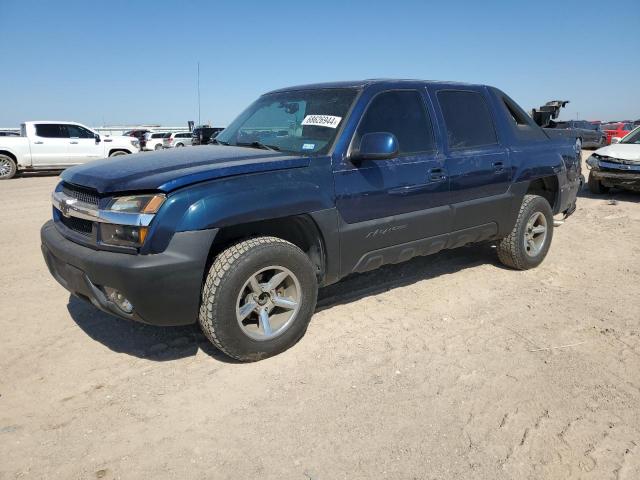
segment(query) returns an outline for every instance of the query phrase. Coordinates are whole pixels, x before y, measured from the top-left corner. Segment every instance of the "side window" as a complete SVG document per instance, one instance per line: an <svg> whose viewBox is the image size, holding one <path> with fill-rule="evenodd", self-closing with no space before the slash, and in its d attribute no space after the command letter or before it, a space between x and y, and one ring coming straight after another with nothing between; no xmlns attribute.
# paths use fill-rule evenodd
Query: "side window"
<svg viewBox="0 0 640 480"><path fill-rule="evenodd" d="M391 91L379 94L370 103L354 137L354 145L358 146L362 137L365 133L386 132L394 134L398 141L400 154L435 151L435 146L432 125L424 106L422 98L418 91Z"/></svg>
<svg viewBox="0 0 640 480"><path fill-rule="evenodd" d="M94 137L92 133L86 129L80 126L74 125L65 125L67 133L66 137L71 138L76 138L85 139Z"/></svg>
<svg viewBox="0 0 640 480"><path fill-rule="evenodd" d="M64 125L56 124L35 124L36 131L36 135L40 137L49 138L67 138L67 133Z"/></svg>
<svg viewBox="0 0 640 480"><path fill-rule="evenodd" d="M512 126L515 134L518 139L531 141L540 140L547 140L548 138L542 129L534 122L532 118L528 115L510 98L498 90L497 94L500 102L504 108L504 112L508 118L513 122Z"/></svg>
<svg viewBox="0 0 640 480"><path fill-rule="evenodd" d="M496 144L497 139L491 115L484 98L481 94L469 91L460 91L444 90L437 93L438 101L442 111L446 127L448 142L450 149L466 149Z"/></svg>

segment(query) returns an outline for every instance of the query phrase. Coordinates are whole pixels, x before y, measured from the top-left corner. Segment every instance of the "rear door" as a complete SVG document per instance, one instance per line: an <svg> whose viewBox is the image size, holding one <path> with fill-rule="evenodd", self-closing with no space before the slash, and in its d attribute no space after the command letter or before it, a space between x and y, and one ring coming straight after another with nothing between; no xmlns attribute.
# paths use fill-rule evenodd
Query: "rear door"
<svg viewBox="0 0 640 480"><path fill-rule="evenodd" d="M47 166L57 167L71 164L69 157L69 140L67 137L66 125L62 124L46 123L36 123L33 127L33 131L29 135L32 163L34 167Z"/></svg>
<svg viewBox="0 0 640 480"><path fill-rule="evenodd" d="M68 138L70 162L74 164L81 164L86 162L104 157L104 151L103 146L100 142L96 142L94 133L87 129L79 125L67 124L66 129Z"/></svg>
<svg viewBox="0 0 640 480"><path fill-rule="evenodd" d="M436 89L435 94L443 120L444 136L446 140L446 168L450 177L451 202L453 213L452 236L449 247L480 240L497 232L499 221L510 208L510 199L508 192L510 181L510 166L507 148L500 143L489 102L484 87L457 87L453 89L446 87Z"/></svg>
<svg viewBox="0 0 640 480"><path fill-rule="evenodd" d="M351 150L358 147L360 139L365 133L388 132L396 136L399 146L399 156L385 160L364 160L354 163L347 158L334 167L336 204L343 222L341 229L342 246L341 250L343 274L375 268L383 263L405 260L416 254L427 253L428 245L405 245L409 242L442 235L448 232L450 221L447 174L444 169L444 159L437 149L431 114L422 91L415 89L383 90L371 98L351 141Z"/></svg>

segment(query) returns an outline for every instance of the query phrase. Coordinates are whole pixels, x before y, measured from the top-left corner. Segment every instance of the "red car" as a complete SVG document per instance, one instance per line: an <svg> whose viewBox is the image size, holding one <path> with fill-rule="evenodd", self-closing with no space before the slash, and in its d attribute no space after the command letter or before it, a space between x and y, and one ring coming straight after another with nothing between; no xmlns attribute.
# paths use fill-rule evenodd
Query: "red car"
<svg viewBox="0 0 640 480"><path fill-rule="evenodd" d="M631 123L616 122L618 123L613 123L605 124L601 125L601 129L606 135L606 143L607 145L611 144L611 139L614 137L618 137L622 138L629 133L634 129L634 125Z"/></svg>

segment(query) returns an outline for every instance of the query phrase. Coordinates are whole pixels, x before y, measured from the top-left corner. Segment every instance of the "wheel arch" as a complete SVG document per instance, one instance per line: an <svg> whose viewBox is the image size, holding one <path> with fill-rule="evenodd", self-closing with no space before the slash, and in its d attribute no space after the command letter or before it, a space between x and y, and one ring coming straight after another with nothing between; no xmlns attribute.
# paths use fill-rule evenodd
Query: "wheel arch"
<svg viewBox="0 0 640 480"><path fill-rule="evenodd" d="M556 175L548 175L550 176L541 177L534 180L530 181L525 194L532 194L541 196L547 200L553 211L555 213L558 206L559 198L559 182Z"/></svg>
<svg viewBox="0 0 640 480"><path fill-rule="evenodd" d="M205 269L205 277L214 260L223 250L243 239L260 236L274 236L290 242L300 248L310 259L315 267L319 283L323 281L326 271L326 261L327 257L326 244L320 228L311 216L305 214L269 219L222 227L214 239L210 248Z"/></svg>
<svg viewBox="0 0 640 480"><path fill-rule="evenodd" d="M122 148L114 147L116 148L111 148L108 153L108 156L110 156L115 153L118 152L124 152L127 154L131 154L132 152L126 148Z"/></svg>
<svg viewBox="0 0 640 480"><path fill-rule="evenodd" d="M18 164L17 157L15 154L10 151L6 150L0 150L0 155L5 155L13 159L13 160L16 164L16 165Z"/></svg>

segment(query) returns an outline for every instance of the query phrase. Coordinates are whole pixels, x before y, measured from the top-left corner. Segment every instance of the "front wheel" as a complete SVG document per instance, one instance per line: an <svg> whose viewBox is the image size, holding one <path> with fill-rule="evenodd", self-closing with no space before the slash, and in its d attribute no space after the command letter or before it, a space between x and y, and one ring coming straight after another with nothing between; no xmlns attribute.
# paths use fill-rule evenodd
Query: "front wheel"
<svg viewBox="0 0 640 480"><path fill-rule="evenodd" d="M547 200L539 195L525 195L514 227L510 234L499 242L497 249L499 260L506 266L520 270L530 269L539 265L547 255L553 235L553 216L551 208Z"/></svg>
<svg viewBox="0 0 640 480"><path fill-rule="evenodd" d="M115 151L110 154L109 157L114 157L128 154L128 152L120 150L119 151Z"/></svg>
<svg viewBox="0 0 640 480"><path fill-rule="evenodd" d="M17 172L17 166L15 161L10 157L6 155L0 155L0 180L5 180L13 178Z"/></svg>
<svg viewBox="0 0 640 480"><path fill-rule="evenodd" d="M181 143L177 143L179 144L176 144L176 148L183 147L185 146Z"/></svg>
<svg viewBox="0 0 640 480"><path fill-rule="evenodd" d="M317 297L317 281L314 267L307 255L296 246L284 240L274 237L258 237L242 241L228 248L218 255L211 266L203 288L199 318L201 328L210 341L221 351L240 361L255 361L280 353L295 344L303 335L314 311Z"/></svg>

